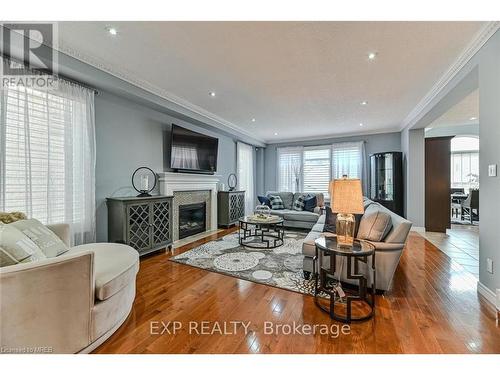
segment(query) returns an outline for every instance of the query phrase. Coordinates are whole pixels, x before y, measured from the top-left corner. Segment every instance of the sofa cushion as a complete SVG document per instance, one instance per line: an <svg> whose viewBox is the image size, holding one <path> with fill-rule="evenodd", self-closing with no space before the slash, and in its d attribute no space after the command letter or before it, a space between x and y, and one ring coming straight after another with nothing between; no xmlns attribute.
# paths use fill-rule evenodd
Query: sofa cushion
<svg viewBox="0 0 500 375"><path fill-rule="evenodd" d="M0 267L14 265L20 263L25 263L45 259L46 257L38 246L28 237L18 229L11 224L0 224Z"/></svg>
<svg viewBox="0 0 500 375"><path fill-rule="evenodd" d="M324 227L323 231L331 233L336 234L336 222L337 214L332 212L330 207L326 207L325 210L326 211L324 223ZM356 237L359 229L359 227L360 223L363 216L363 214L354 214L355 218L355 235Z"/></svg>
<svg viewBox="0 0 500 375"><path fill-rule="evenodd" d="M58 236L39 221L35 219L28 219L26 220L20 220L10 224L18 229L22 232L34 242L48 258L56 257L68 251L68 248Z"/></svg>
<svg viewBox="0 0 500 375"><path fill-rule="evenodd" d="M284 220L293 221L311 222L316 223L320 215L316 213L305 211L298 211L288 210L284 212L283 216Z"/></svg>
<svg viewBox="0 0 500 375"><path fill-rule="evenodd" d="M380 242L385 238L392 227L391 217L388 213L378 210L376 206L370 205L366 213L362 217L357 236L358 238L367 240L371 241Z"/></svg>
<svg viewBox="0 0 500 375"><path fill-rule="evenodd" d="M291 192L277 192L271 191L266 193L267 198L271 195L275 196L279 196L282 199L283 203L285 209L292 209L293 201L294 194Z"/></svg>
<svg viewBox="0 0 500 375"><path fill-rule="evenodd" d="M269 195L269 199L271 204L271 209L274 210L280 210L285 209L285 207L282 200L280 196Z"/></svg>
<svg viewBox="0 0 500 375"><path fill-rule="evenodd" d="M132 282L135 282L135 278L139 267L139 255L137 251L131 247L123 244L109 243L91 243L77 246L70 249L70 253L85 251L94 251L95 297L100 300L106 300L118 292Z"/></svg>

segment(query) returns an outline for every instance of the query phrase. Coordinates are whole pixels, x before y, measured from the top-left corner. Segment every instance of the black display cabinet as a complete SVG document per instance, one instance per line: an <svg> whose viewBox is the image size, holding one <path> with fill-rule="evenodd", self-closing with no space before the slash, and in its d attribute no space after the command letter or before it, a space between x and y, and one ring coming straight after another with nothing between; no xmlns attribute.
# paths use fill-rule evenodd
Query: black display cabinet
<svg viewBox="0 0 500 375"><path fill-rule="evenodd" d="M370 185L369 196L371 200L378 202L390 210L401 216L404 216L404 201L403 178L403 173L402 152L385 152L370 155Z"/></svg>

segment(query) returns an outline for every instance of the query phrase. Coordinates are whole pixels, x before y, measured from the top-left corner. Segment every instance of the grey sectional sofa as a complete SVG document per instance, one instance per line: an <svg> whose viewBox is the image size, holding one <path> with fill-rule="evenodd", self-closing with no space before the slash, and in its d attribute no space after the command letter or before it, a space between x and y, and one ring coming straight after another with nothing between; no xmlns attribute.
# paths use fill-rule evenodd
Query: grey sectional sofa
<svg viewBox="0 0 500 375"><path fill-rule="evenodd" d="M392 280L402 254L407 237L413 223L396 214L379 204L365 198L364 202L365 208L365 214L377 211L382 211L387 213L391 216L392 228L382 242L372 242L375 246L376 250L375 257L376 279L376 288L381 291L389 290ZM325 220L325 215L321 215L316 223L312 226L311 231L304 240L302 253L305 255L303 262L304 277L309 278L313 270L313 258L315 254L315 245L314 241L321 236L331 236L335 235L328 232L323 232ZM343 266L337 263L337 269L342 269L341 280L346 281L346 260L342 257L338 257L337 262L344 262ZM328 257L325 257L323 266L327 268ZM370 277L370 272L365 272L366 275ZM361 272L364 272L362 265Z"/></svg>
<svg viewBox="0 0 500 375"><path fill-rule="evenodd" d="M307 193L277 192L273 191L268 191L265 196L271 195L280 196L285 207L285 210L271 210L271 214L284 218L284 226L294 228L310 229L317 223L321 213L321 209L324 205L324 195L321 193L308 193L311 194L315 194L317 198L317 205L313 212L307 211L297 211L293 210L293 204L298 197L303 194L309 194Z"/></svg>

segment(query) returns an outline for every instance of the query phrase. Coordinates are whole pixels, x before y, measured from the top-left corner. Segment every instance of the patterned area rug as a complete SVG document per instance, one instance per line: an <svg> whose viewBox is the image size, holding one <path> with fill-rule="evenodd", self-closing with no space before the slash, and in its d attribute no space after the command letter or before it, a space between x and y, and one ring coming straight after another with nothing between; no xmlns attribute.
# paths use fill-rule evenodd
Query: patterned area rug
<svg viewBox="0 0 500 375"><path fill-rule="evenodd" d="M303 265L302 244L307 233L286 231L283 245L274 249L254 249L239 245L237 232L225 236L217 240L210 242L171 258L172 261L223 274L246 280L277 287L297 292L312 295L314 291L314 281L304 279L302 267ZM257 245L258 241L252 240L252 245Z"/></svg>

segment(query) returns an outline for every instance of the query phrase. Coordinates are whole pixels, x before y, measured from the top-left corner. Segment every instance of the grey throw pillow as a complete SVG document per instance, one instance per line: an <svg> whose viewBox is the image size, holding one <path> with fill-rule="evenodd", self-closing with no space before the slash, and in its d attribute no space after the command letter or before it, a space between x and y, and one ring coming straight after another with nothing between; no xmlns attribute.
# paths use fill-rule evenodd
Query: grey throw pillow
<svg viewBox="0 0 500 375"><path fill-rule="evenodd" d="M391 218L389 214L381 211L376 211L363 215L361 220L357 236L358 238L376 242L382 241L386 236L392 227L392 222Z"/></svg>
<svg viewBox="0 0 500 375"><path fill-rule="evenodd" d="M46 257L38 246L29 238L11 224L8 225L0 224L0 267L8 266L12 265L46 259Z"/></svg>
<svg viewBox="0 0 500 375"><path fill-rule="evenodd" d="M301 196L298 196L293 205L293 210L298 211L304 211L305 205L305 196L303 195L299 195Z"/></svg>
<svg viewBox="0 0 500 375"><path fill-rule="evenodd" d="M268 197L271 203L271 209L274 210L282 210L285 208L282 200L280 196L276 196L270 195Z"/></svg>
<svg viewBox="0 0 500 375"><path fill-rule="evenodd" d="M33 241L41 250L45 255L45 256L49 258L58 256L68 251L68 248L57 235L36 219L30 219L26 220L22 220L9 224L17 228Z"/></svg>

